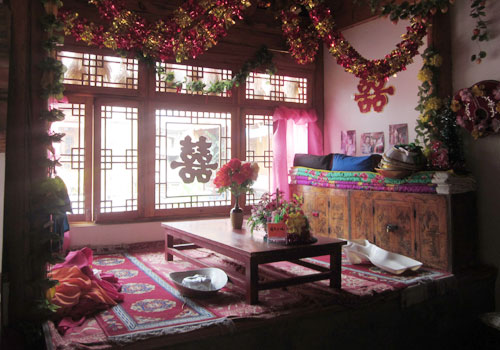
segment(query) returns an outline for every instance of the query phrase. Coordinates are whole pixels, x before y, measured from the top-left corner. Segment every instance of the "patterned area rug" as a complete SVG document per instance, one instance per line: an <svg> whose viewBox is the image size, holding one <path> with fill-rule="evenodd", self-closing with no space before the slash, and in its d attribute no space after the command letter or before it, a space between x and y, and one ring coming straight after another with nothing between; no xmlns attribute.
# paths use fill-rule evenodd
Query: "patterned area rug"
<svg viewBox="0 0 500 350"><path fill-rule="evenodd" d="M67 349L77 347L101 349L112 344L123 344L153 336L183 334L202 328L216 325L219 333L228 333L238 324L238 320L253 318L264 319L329 306L343 310L348 307L374 303L381 299L398 297L399 291L411 285L420 284L425 285L433 283L424 283L447 278L450 274L438 271L423 269L398 276L392 275L370 265L350 265L344 257L342 263L342 291L329 289L327 280L284 288L260 291L258 305L246 305L244 291L230 282L213 297L201 299L183 298L168 277L170 272L187 270L197 268L191 264L175 258L173 262L165 262L163 244L152 245L138 246L127 253L95 255L94 268L115 274L122 284L125 301L117 306L88 319L81 327L70 331L63 337L54 333L55 329L49 324L56 349ZM308 268L287 262L261 265L259 272L259 280L269 280L286 275L299 275L312 272ZM205 249L196 249L188 253L211 266L244 273L244 267L238 262ZM306 259L313 263L328 266L328 256Z"/></svg>
<svg viewBox="0 0 500 350"><path fill-rule="evenodd" d="M122 284L122 293L126 296L123 302L109 310L104 311L97 315L96 319L110 340L123 341L154 336L185 332L200 328L217 324L231 325L231 321L213 311L201 306L194 301L183 297L168 279L154 271L135 256L126 253L101 256L95 258L92 266L105 272L114 274Z"/></svg>

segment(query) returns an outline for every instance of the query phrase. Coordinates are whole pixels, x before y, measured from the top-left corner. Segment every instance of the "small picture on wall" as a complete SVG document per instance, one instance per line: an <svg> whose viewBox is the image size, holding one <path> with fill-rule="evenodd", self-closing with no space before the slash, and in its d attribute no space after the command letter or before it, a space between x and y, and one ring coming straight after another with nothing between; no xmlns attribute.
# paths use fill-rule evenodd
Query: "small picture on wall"
<svg viewBox="0 0 500 350"><path fill-rule="evenodd" d="M382 153L384 152L384 132L373 132L371 133L365 133L361 134L361 151L363 154Z"/></svg>
<svg viewBox="0 0 500 350"><path fill-rule="evenodd" d="M341 131L341 153L346 154L344 155L352 156L356 155L356 131L354 130L349 130L347 131Z"/></svg>
<svg viewBox="0 0 500 350"><path fill-rule="evenodd" d="M392 124L394 125L389 125L389 147L391 147L398 144L408 144L408 124Z"/></svg>

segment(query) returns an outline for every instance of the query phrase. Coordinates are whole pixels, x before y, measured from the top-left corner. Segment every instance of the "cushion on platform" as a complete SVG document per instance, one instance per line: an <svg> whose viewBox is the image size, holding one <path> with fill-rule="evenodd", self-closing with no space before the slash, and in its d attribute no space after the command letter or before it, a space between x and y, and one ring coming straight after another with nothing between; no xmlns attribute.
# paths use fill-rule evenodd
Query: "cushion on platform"
<svg viewBox="0 0 500 350"><path fill-rule="evenodd" d="M349 156L342 154L334 154L333 156L332 171L368 171L373 172L378 163L380 162L381 156L377 154L373 154L368 156L358 156L360 157L353 156Z"/></svg>
<svg viewBox="0 0 500 350"><path fill-rule="evenodd" d="M293 166L299 166L311 168L316 169L330 170L332 159L333 154L324 155L322 156L306 154L302 154L298 153L300 154L295 154Z"/></svg>

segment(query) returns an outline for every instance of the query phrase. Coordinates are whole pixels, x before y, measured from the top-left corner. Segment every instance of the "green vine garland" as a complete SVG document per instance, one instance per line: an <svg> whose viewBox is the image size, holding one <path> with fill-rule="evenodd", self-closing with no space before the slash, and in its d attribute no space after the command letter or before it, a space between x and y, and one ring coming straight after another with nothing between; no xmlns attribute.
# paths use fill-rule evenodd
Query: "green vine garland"
<svg viewBox="0 0 500 350"><path fill-rule="evenodd" d="M489 35L486 22L484 20L486 13L484 12L486 0L473 0L471 4L471 9L470 16L476 20L476 25L473 30L473 34L470 40L481 42L489 40ZM481 50L476 54L471 55L471 61L474 61L479 64L488 54L483 50Z"/></svg>
<svg viewBox="0 0 500 350"><path fill-rule="evenodd" d="M185 89L189 92L201 92L204 94L219 94L237 87L245 81L251 72L260 67L265 67L267 73L271 75L275 74L277 70L272 60L273 56L266 46L263 46L255 53L254 57L244 63L241 69L229 80L219 80L207 85L201 81L187 81L187 77L182 81L176 81L175 76L173 72L167 72L165 68L156 65L156 70L161 80L165 81L171 87L177 88L178 93L185 85Z"/></svg>
<svg viewBox="0 0 500 350"><path fill-rule="evenodd" d="M53 176L56 167L61 165L58 159L45 157L39 160L39 166L47 169L49 176L33 183L31 192L30 239L30 249L33 267L41 273L32 280L31 284L37 298L33 301L35 306L33 317L35 320L42 321L48 318L56 311L58 307L50 303L47 294L59 281L47 278L46 269L47 265L61 261L60 257L54 251L54 247L60 243L60 237L53 230L54 218L59 215L63 215L71 209L66 186L61 178ZM63 83L64 73L66 69L62 63L55 58L55 48L63 43L64 37L60 32L64 25L57 18L57 10L63 3L59 0L41 0L46 12L41 19L42 28L46 34L46 38L42 43L42 48L47 51L47 56L40 62L39 67L42 72L41 83L41 98L48 100L59 100L63 98L64 87ZM65 134L50 132L51 123L64 120L64 113L59 109L40 110L40 118L46 122L47 130L41 137L40 142L50 153L54 154L53 143L61 142Z"/></svg>
<svg viewBox="0 0 500 350"><path fill-rule="evenodd" d="M398 5L393 2L386 4L387 0L355 0L355 3L368 2L371 8L372 12L380 11L381 16L388 16L391 21L396 22L400 19L404 20L414 17L424 19L439 12L446 13L451 5L455 4L455 0L423 0L412 3L405 1ZM486 0L471 0L471 7L470 16L477 21L470 40L481 42L490 40L486 22L483 18L486 16L485 9ZM479 64L488 55L484 50L480 50L478 53L471 56L471 60Z"/></svg>

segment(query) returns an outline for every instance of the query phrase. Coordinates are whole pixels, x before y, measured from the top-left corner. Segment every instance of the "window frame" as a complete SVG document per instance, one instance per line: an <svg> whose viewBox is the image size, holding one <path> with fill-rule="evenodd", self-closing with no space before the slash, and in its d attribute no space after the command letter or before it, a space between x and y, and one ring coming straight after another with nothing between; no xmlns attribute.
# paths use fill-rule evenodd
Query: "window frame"
<svg viewBox="0 0 500 350"><path fill-rule="evenodd" d="M307 103L282 102L269 100L246 99L246 82L232 90L231 96L198 95L156 91L156 74L155 65L148 66L146 63L139 61L138 77L139 81L139 89L134 89L103 87L95 87L65 84L65 94L71 104L75 101L86 101L85 142L85 152L91 155L85 159L85 194L91 193L91 199L85 196L85 215L69 215L70 222L81 221L107 223L147 221L163 219L219 216L226 215L235 199L231 197L231 205L225 206L170 209L155 209L155 125L156 121L155 110L159 108L231 113L231 158L246 159L246 114L261 114L272 115L276 107L283 106L290 108L309 109L313 106L314 71L309 68L295 67L277 64L279 75L289 76L307 79ZM98 109L101 104L117 103L123 105L136 104L139 113L138 128L138 189L137 198L138 210L133 212L99 213L100 189L101 184L100 173L100 125ZM190 60L181 64L231 70L233 74L241 68L235 64L201 58L195 61ZM106 49L99 49L74 45L65 45L58 50L103 55L117 56L116 52ZM249 209L245 202L239 200L245 210Z"/></svg>

